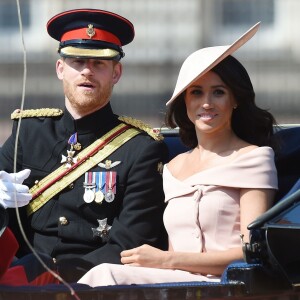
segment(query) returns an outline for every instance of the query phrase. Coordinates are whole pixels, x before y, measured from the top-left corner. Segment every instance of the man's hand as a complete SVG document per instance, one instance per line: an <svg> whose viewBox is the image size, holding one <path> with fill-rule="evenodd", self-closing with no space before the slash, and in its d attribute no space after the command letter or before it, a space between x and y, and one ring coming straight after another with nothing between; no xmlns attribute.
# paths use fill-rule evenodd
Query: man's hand
<svg viewBox="0 0 300 300"><path fill-rule="evenodd" d="M29 177L31 171L28 168L17 173L8 173L4 171L0 171L0 204L5 208L21 207L27 205L32 198L32 196L29 192L29 188L22 184L25 179Z"/></svg>

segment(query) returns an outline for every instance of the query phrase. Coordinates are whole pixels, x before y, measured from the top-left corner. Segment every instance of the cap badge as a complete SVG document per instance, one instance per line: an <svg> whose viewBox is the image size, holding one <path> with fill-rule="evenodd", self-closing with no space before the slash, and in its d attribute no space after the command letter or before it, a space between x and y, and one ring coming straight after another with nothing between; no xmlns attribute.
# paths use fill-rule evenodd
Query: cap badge
<svg viewBox="0 0 300 300"><path fill-rule="evenodd" d="M86 28L86 32L90 39L95 35L95 30L92 24L89 24L87 30Z"/></svg>

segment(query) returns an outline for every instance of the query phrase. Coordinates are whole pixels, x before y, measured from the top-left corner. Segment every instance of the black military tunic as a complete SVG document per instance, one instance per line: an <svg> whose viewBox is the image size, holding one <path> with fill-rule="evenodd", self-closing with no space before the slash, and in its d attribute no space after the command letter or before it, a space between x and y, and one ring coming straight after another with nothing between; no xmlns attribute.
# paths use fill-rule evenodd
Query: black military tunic
<svg viewBox="0 0 300 300"><path fill-rule="evenodd" d="M121 161L109 171L116 171L116 192L115 199L110 203L103 201L100 205L94 201L87 203L83 200L85 175L83 175L55 196L29 217L21 208L21 214L26 231L35 248L39 252L48 254L58 262L73 258L87 262L92 266L103 262L120 263L120 251L146 243L163 248L166 244L163 223L164 197L162 185L162 178L158 168L161 162L165 162L167 155L167 147L163 142L155 140L144 131L127 142L106 158L112 162ZM21 122L17 156L17 171L27 168L31 170L31 176L23 183L30 187L62 165L62 155L66 156L69 149L68 140L72 134L77 133L78 141L84 149L117 125L121 123L109 105L96 112L75 121L66 110L62 116L47 117L23 118ZM3 146L0 152L0 169L9 172L13 172L13 162L16 131L18 121L15 121L12 134ZM103 241L100 237L93 235L93 229L99 226L98 220L107 219L107 224L111 226L108 241ZM18 237L21 245L19 254L24 256L27 247L21 241L14 217L10 216L10 226ZM88 171L95 172L105 172L106 170L98 165Z"/></svg>

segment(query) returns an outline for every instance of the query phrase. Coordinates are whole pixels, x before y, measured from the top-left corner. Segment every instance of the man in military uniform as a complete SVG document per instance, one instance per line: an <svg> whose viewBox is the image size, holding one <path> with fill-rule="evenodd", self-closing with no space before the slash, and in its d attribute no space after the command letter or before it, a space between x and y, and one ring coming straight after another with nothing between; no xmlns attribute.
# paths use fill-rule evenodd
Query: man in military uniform
<svg viewBox="0 0 300 300"><path fill-rule="evenodd" d="M113 113L110 103L110 99L113 87L122 76L122 66L120 60L124 55L122 47L134 39L134 28L130 21L114 13L96 9L79 9L60 13L49 20L47 27L49 35L59 41L58 53L61 55L56 64L57 77L62 81L65 97L65 109L44 109L16 111L11 115L14 122L12 134L4 144L0 152L0 169L9 173L14 172L14 152L16 135L18 137L16 171L27 169L31 171L30 176L23 183L29 187L33 199L25 209L20 212L26 232L36 251L51 256L56 264L61 275L68 281L75 281L85 272L95 265L106 262L120 264L120 252L146 243L158 247L164 248L166 243L162 218L164 207L164 196L162 187L161 168L167 157L167 148L159 134L139 121L129 118L119 117ZM28 253L26 245L20 235L13 209L10 213L10 225L20 244L19 257ZM22 118L19 135L17 135L18 122Z"/></svg>

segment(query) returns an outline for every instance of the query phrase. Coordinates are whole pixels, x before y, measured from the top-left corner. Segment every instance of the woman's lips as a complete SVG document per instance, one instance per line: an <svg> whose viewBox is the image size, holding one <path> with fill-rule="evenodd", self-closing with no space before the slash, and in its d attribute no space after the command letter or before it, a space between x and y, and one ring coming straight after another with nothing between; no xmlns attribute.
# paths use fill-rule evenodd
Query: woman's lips
<svg viewBox="0 0 300 300"><path fill-rule="evenodd" d="M217 115L218 114L212 113L200 113L202 114L198 114L199 119L207 121L214 119Z"/></svg>

